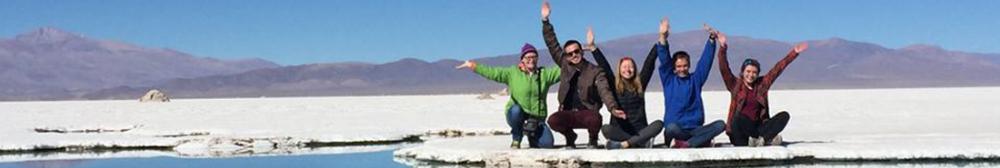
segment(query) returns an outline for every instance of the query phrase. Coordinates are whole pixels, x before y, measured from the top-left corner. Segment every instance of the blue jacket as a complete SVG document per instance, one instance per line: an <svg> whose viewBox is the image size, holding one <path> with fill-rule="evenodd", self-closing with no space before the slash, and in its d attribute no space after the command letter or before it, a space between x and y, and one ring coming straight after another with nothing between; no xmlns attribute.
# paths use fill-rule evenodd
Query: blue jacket
<svg viewBox="0 0 1000 168"><path fill-rule="evenodd" d="M687 77L678 77L674 72L674 63L672 61L669 50L669 44L656 44L657 56L660 61L659 74L663 88L665 112L663 118L664 124L677 123L683 130L691 130L703 125L704 121L704 109L701 96L702 88L706 81L712 68L713 58L716 47L714 40L708 40L706 44L695 71Z"/></svg>

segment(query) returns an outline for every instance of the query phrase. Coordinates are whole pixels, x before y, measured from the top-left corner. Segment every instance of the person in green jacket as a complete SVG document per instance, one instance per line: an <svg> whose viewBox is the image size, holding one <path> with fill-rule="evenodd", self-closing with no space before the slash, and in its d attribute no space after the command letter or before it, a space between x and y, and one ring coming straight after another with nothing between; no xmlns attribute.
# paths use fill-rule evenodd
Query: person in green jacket
<svg viewBox="0 0 1000 168"><path fill-rule="evenodd" d="M553 148L553 136L548 126L544 122L547 116L546 97L550 86L559 82L561 73L559 68L537 67L538 57L537 50L530 44L526 43L521 50L520 61L517 66L501 67L479 66L475 61L466 61L455 69L467 68L490 80L507 85L510 98L506 106L507 122L511 128L512 141L511 148L520 148L520 143L524 135L528 135L529 148Z"/></svg>

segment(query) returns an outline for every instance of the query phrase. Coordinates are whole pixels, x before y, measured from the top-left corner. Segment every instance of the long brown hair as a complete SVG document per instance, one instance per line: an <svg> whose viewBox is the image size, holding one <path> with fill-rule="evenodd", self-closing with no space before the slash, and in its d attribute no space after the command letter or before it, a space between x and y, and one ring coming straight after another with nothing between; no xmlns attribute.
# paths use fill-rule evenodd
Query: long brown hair
<svg viewBox="0 0 1000 168"><path fill-rule="evenodd" d="M619 60L618 67L619 71L615 75L616 80L615 81L616 91L619 95L624 93L626 91L630 91L635 93L639 93L641 96L644 90L641 84L638 75L633 72L633 77L630 79L626 79L621 76L621 67L624 61L628 61L632 62L632 66L633 70L636 70L636 62L630 57L626 56Z"/></svg>

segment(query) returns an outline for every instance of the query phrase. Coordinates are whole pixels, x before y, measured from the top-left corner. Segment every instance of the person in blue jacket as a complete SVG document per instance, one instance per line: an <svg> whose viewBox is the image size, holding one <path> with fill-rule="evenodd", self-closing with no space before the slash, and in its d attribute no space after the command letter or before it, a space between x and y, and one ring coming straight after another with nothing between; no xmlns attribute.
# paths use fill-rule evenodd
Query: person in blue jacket
<svg viewBox="0 0 1000 168"><path fill-rule="evenodd" d="M669 32L661 33L660 41L656 46L658 59L661 65L658 69L663 89L665 110L663 120L666 125L664 132L665 143L667 147L681 148L711 146L710 141L725 130L725 124L721 119L704 126L704 109L701 96L702 90L712 68L713 56L715 52L717 32L706 25L705 28L710 34L695 72L690 74L690 57L685 51L679 51L673 54L672 58L668 58L669 50L669 45L665 39ZM670 145L670 141L674 141L674 145ZM669 31L669 21L666 26Z"/></svg>

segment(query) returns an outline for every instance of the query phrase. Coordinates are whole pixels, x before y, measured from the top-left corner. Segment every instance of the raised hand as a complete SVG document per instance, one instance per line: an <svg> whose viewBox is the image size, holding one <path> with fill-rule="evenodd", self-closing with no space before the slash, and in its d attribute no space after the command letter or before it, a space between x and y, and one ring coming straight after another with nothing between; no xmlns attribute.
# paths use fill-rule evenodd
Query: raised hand
<svg viewBox="0 0 1000 168"><path fill-rule="evenodd" d="M704 24L703 22L703 29L705 29L705 31L709 32L710 36L708 37L711 39L716 39L718 35L719 31L713 28L707 24Z"/></svg>
<svg viewBox="0 0 1000 168"><path fill-rule="evenodd" d="M718 35L717 39L720 44L720 46L726 46L727 44L727 39L724 33L719 32Z"/></svg>
<svg viewBox="0 0 1000 168"><path fill-rule="evenodd" d="M462 64L461 65L454 67L457 69L467 68L470 69L475 69L475 67L477 63L473 61L469 60L467 60Z"/></svg>
<svg viewBox="0 0 1000 168"><path fill-rule="evenodd" d="M586 36L586 44L585 49L592 51L596 49L594 35L592 27L588 26Z"/></svg>
<svg viewBox="0 0 1000 168"><path fill-rule="evenodd" d="M549 2L546 0L547 1L543 1L541 12L543 22L544 21L548 21L549 16L551 11L550 8Z"/></svg>
<svg viewBox="0 0 1000 168"><path fill-rule="evenodd" d="M669 35L669 27L670 29L669 23L669 19L666 17L664 17L661 21L659 27L659 41L661 42L665 42L665 40Z"/></svg>
<svg viewBox="0 0 1000 168"><path fill-rule="evenodd" d="M793 49L794 52L799 53L800 53L808 48L808 44L804 42L802 42L795 45L795 47Z"/></svg>

